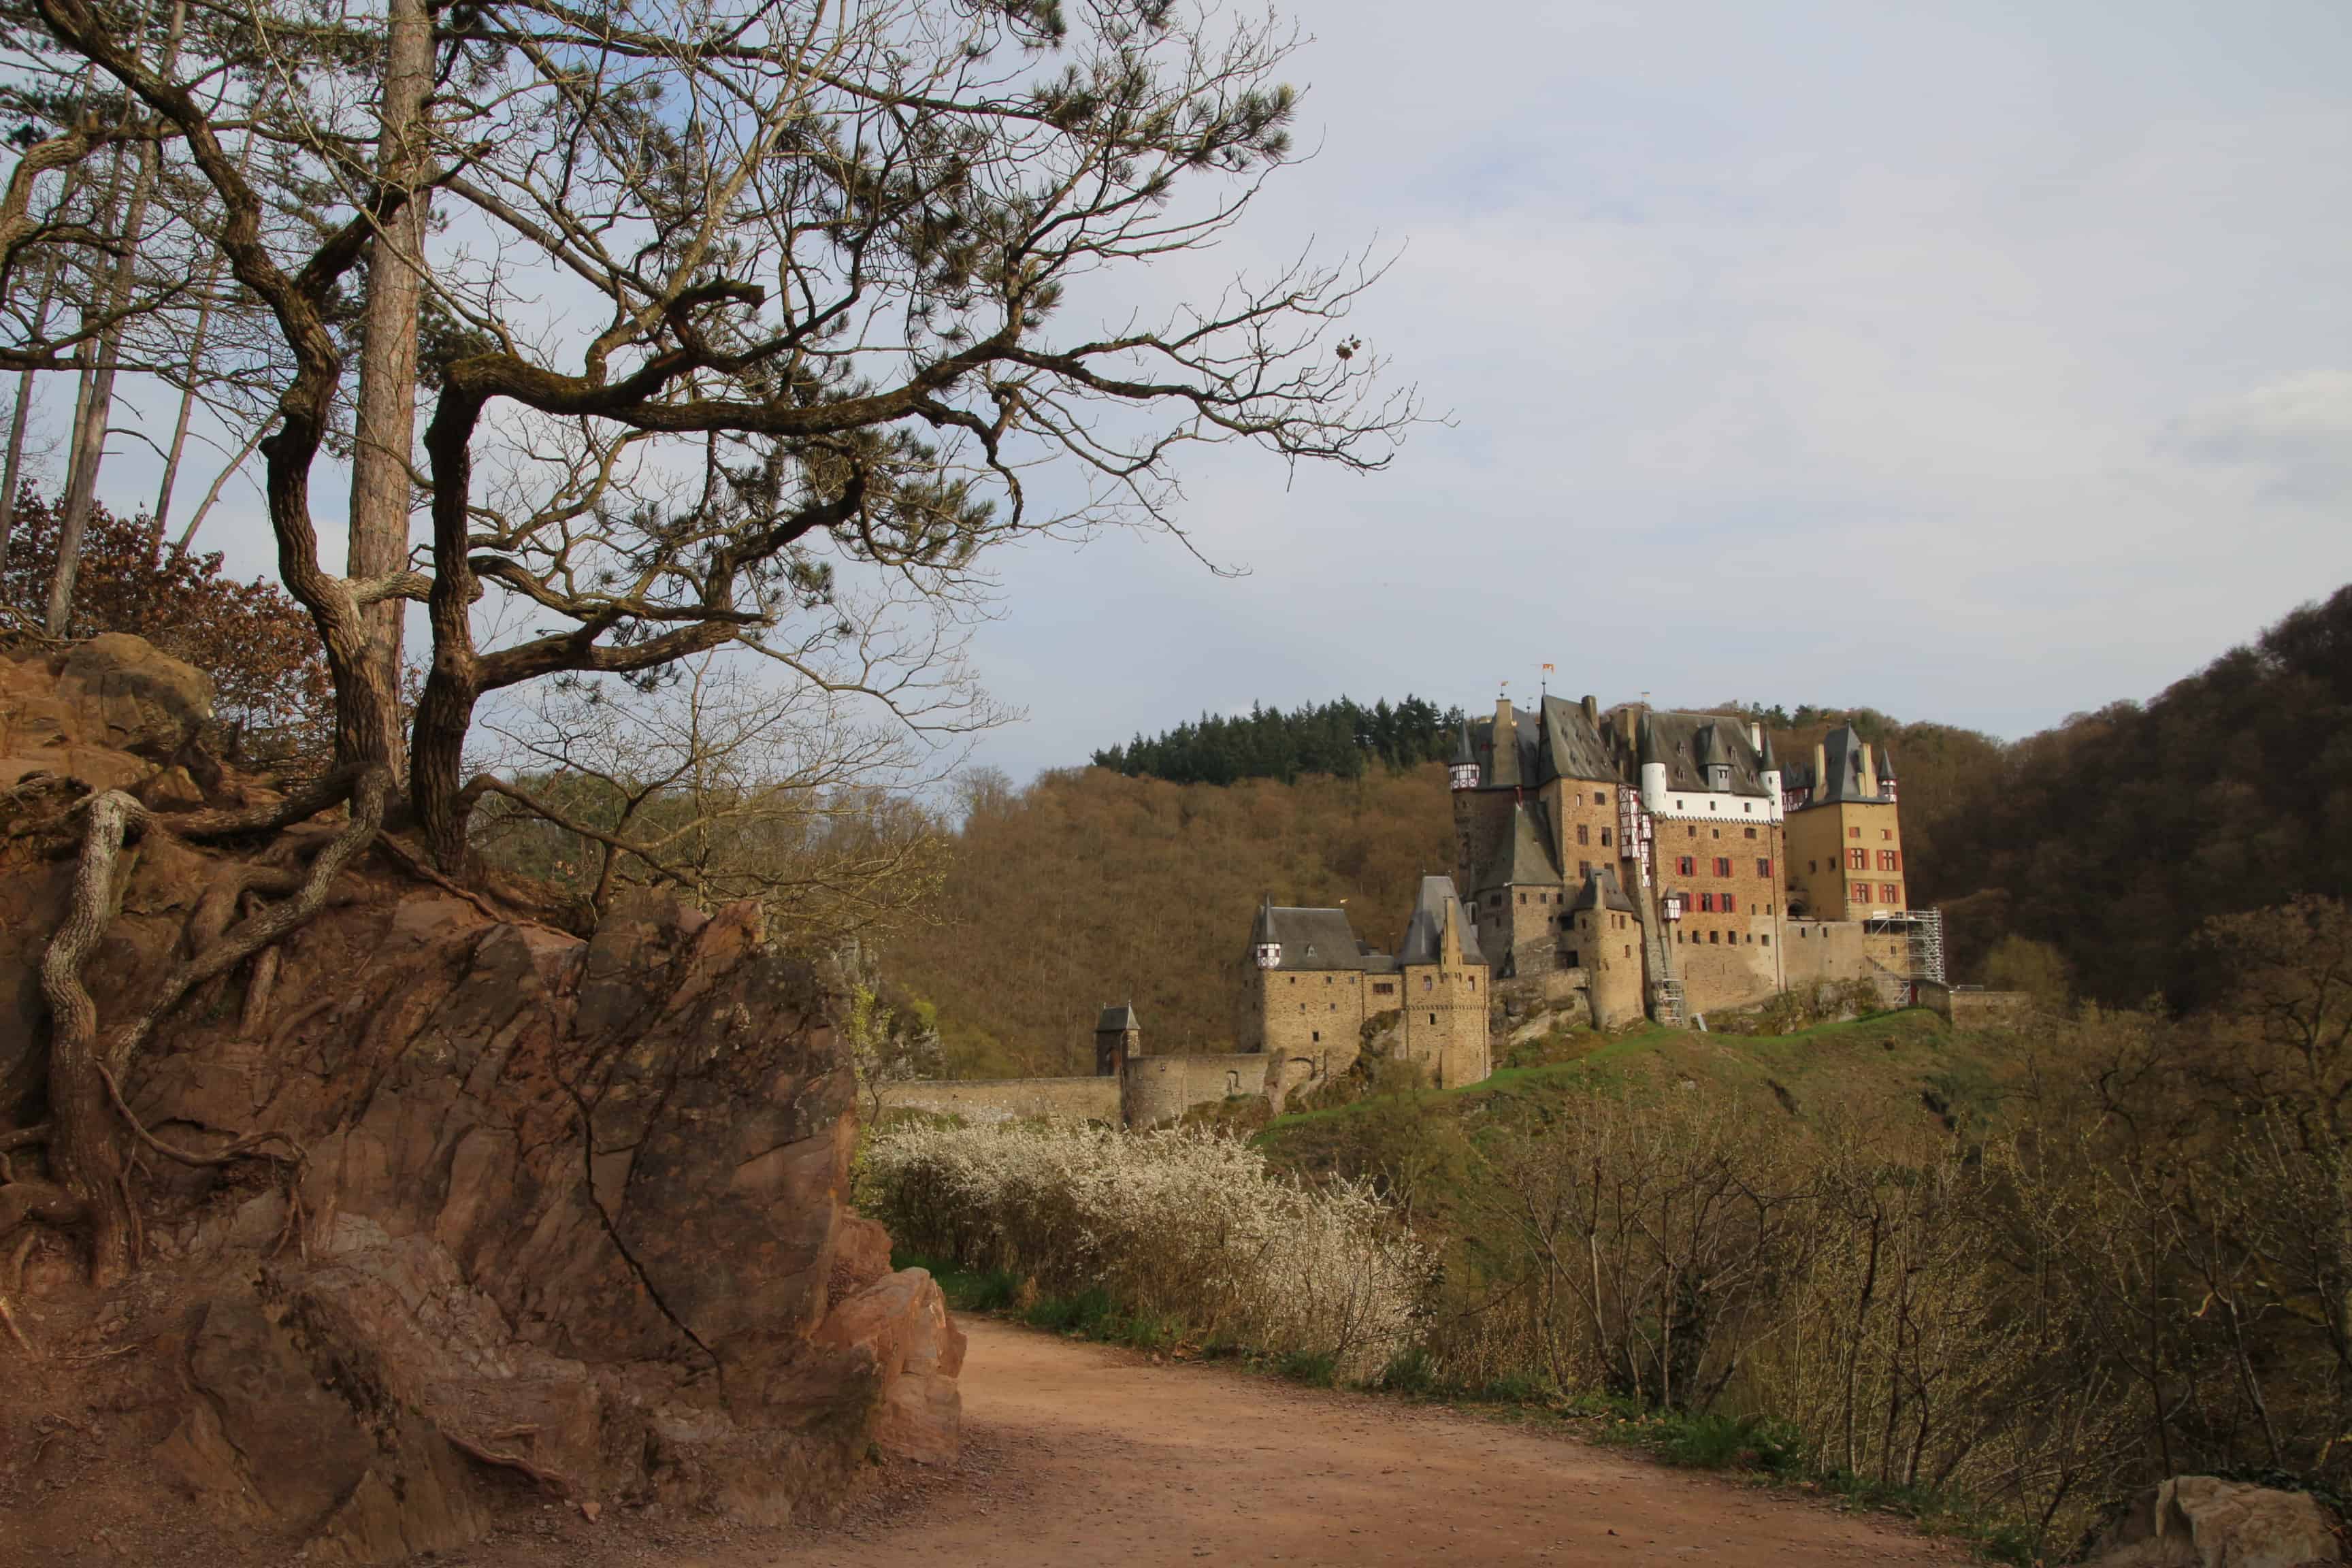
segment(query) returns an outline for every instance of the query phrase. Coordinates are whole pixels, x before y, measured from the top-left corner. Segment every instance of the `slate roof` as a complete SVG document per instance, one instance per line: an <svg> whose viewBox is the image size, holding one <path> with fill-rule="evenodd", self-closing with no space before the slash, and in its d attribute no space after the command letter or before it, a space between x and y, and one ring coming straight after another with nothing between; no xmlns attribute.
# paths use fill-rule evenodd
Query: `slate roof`
<svg viewBox="0 0 2352 1568"><path fill-rule="evenodd" d="M1622 783L1625 776L1608 731L1580 702L1548 695L1533 710L1514 710L1513 737L1517 743L1497 755L1495 747L1495 717L1472 721L1464 729L1470 757L1481 766L1483 786L1535 788L1559 778Z"/></svg>
<svg viewBox="0 0 2352 1568"><path fill-rule="evenodd" d="M1096 1028L1097 1033L1118 1032L1140 1028L1131 1004L1123 1004L1117 1006L1105 1006L1100 1012Z"/></svg>
<svg viewBox="0 0 2352 1568"><path fill-rule="evenodd" d="M1612 868L1596 868L1586 879L1584 887L1570 906L1570 913L1599 908L1631 914L1638 912L1623 890Z"/></svg>
<svg viewBox="0 0 2352 1568"><path fill-rule="evenodd" d="M1811 766L1803 767L1790 781L1792 787L1812 790L1810 805L1883 801L1885 795L1865 793L1863 776L1862 738L1850 724L1832 731L1824 739L1822 744L1827 783L1813 780ZM1894 778L1891 757L1874 757L1881 780Z"/></svg>
<svg viewBox="0 0 2352 1568"><path fill-rule="evenodd" d="M1559 885L1562 879L1561 871L1552 859L1549 833L1541 804L1522 800L1513 803L1511 833L1496 843L1476 884L1483 889L1513 885Z"/></svg>
<svg viewBox="0 0 2352 1568"><path fill-rule="evenodd" d="M1745 724L1729 716L1655 711L1645 716L1648 736L1643 762L1656 761L1667 767L1667 788L1699 793L1708 789L1705 771L1709 755L1730 768L1729 792L1736 795L1759 796L1767 795L1761 784L1762 756L1750 740Z"/></svg>
<svg viewBox="0 0 2352 1568"><path fill-rule="evenodd" d="M1393 973L1397 961L1390 955L1376 952L1356 937L1344 910L1333 908L1299 908L1271 905L1270 901L1261 906L1252 936L1253 947L1271 942L1281 945L1278 969L1309 971L1349 970L1370 973Z"/></svg>
<svg viewBox="0 0 2352 1568"><path fill-rule="evenodd" d="M1459 942L1464 963L1481 965L1486 963L1477 945L1475 930L1462 907L1450 876L1423 876L1415 907L1396 962L1401 965L1441 963L1443 942L1450 913L1452 928Z"/></svg>

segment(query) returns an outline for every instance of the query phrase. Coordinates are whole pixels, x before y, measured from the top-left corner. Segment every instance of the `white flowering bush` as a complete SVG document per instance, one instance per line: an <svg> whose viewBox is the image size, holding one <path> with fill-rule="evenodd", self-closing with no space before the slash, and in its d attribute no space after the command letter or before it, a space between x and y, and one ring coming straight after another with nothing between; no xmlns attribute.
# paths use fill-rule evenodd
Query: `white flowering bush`
<svg viewBox="0 0 2352 1568"><path fill-rule="evenodd" d="M861 1167L862 1205L887 1223L901 1246L976 1269L1002 1269L1034 1279L1040 1289L1062 1296L1099 1290L1126 1313L1181 1321L1191 1331L1265 1352L1325 1361L1339 1377L1373 1377L1408 1345L1429 1262L1391 1208L1365 1185L1345 1183L1311 1187L1270 1170L1261 1154L1231 1137L1192 1129L1133 1132L1060 1122L981 1126L908 1122L877 1133Z"/></svg>

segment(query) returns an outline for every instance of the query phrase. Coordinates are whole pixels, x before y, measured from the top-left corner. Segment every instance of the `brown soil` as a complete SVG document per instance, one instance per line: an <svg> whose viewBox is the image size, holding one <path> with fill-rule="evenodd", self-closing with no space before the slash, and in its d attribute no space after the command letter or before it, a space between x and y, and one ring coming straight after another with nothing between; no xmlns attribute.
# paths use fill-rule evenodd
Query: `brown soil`
<svg viewBox="0 0 2352 1568"><path fill-rule="evenodd" d="M1879 1518L1845 1514L1802 1496L1663 1468L1637 1457L1454 1412L1357 1394L1304 1389L1215 1365L1159 1364L1133 1353L973 1320L962 1382L968 1438L964 1460L942 1473L897 1466L846 1519L822 1531L743 1531L622 1515L593 1524L557 1511L518 1521L490 1542L441 1558L492 1568L895 1568L911 1563L1024 1564L1024 1568L1190 1568L1201 1563L1345 1565L1447 1563L1624 1568L1660 1563L1963 1564L1966 1555Z"/></svg>

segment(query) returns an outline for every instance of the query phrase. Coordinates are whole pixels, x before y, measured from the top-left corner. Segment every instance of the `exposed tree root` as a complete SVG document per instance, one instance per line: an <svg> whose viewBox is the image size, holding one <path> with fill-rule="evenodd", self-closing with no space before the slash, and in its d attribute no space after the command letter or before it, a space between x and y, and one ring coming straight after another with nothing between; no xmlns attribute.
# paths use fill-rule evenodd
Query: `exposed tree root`
<svg viewBox="0 0 2352 1568"><path fill-rule="evenodd" d="M384 768L369 766L340 773L275 806L242 811L204 811L162 817L123 792L109 791L92 798L68 913L43 955L43 984L55 1023L50 1056L50 1163L58 1187L78 1205L78 1217L89 1230L92 1281L104 1288L129 1274L136 1257L135 1228L119 1126L161 1153L192 1163L214 1163L252 1153L257 1143L215 1156L194 1155L156 1141L130 1113L118 1084L157 1023L193 987L231 969L290 933L324 904L331 882L381 829L389 784ZM174 965L142 1012L114 1028L101 1047L96 1005L80 979L80 969L103 935L112 908L112 881L126 836L133 827L208 837L281 829L349 798L348 821L321 845L288 898L243 918ZM253 885L242 879L228 906ZM49 1218L27 1208L20 1217ZM26 1184L0 1187L0 1197Z"/></svg>

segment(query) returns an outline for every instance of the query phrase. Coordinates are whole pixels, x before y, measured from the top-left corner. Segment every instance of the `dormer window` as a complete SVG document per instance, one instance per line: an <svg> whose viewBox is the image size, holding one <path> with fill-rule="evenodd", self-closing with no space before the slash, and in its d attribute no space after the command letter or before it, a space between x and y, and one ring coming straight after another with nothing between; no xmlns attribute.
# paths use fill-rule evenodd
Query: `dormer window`
<svg viewBox="0 0 2352 1568"><path fill-rule="evenodd" d="M1730 767L1727 764L1713 764L1707 768L1709 790L1715 792L1727 792L1730 787Z"/></svg>

